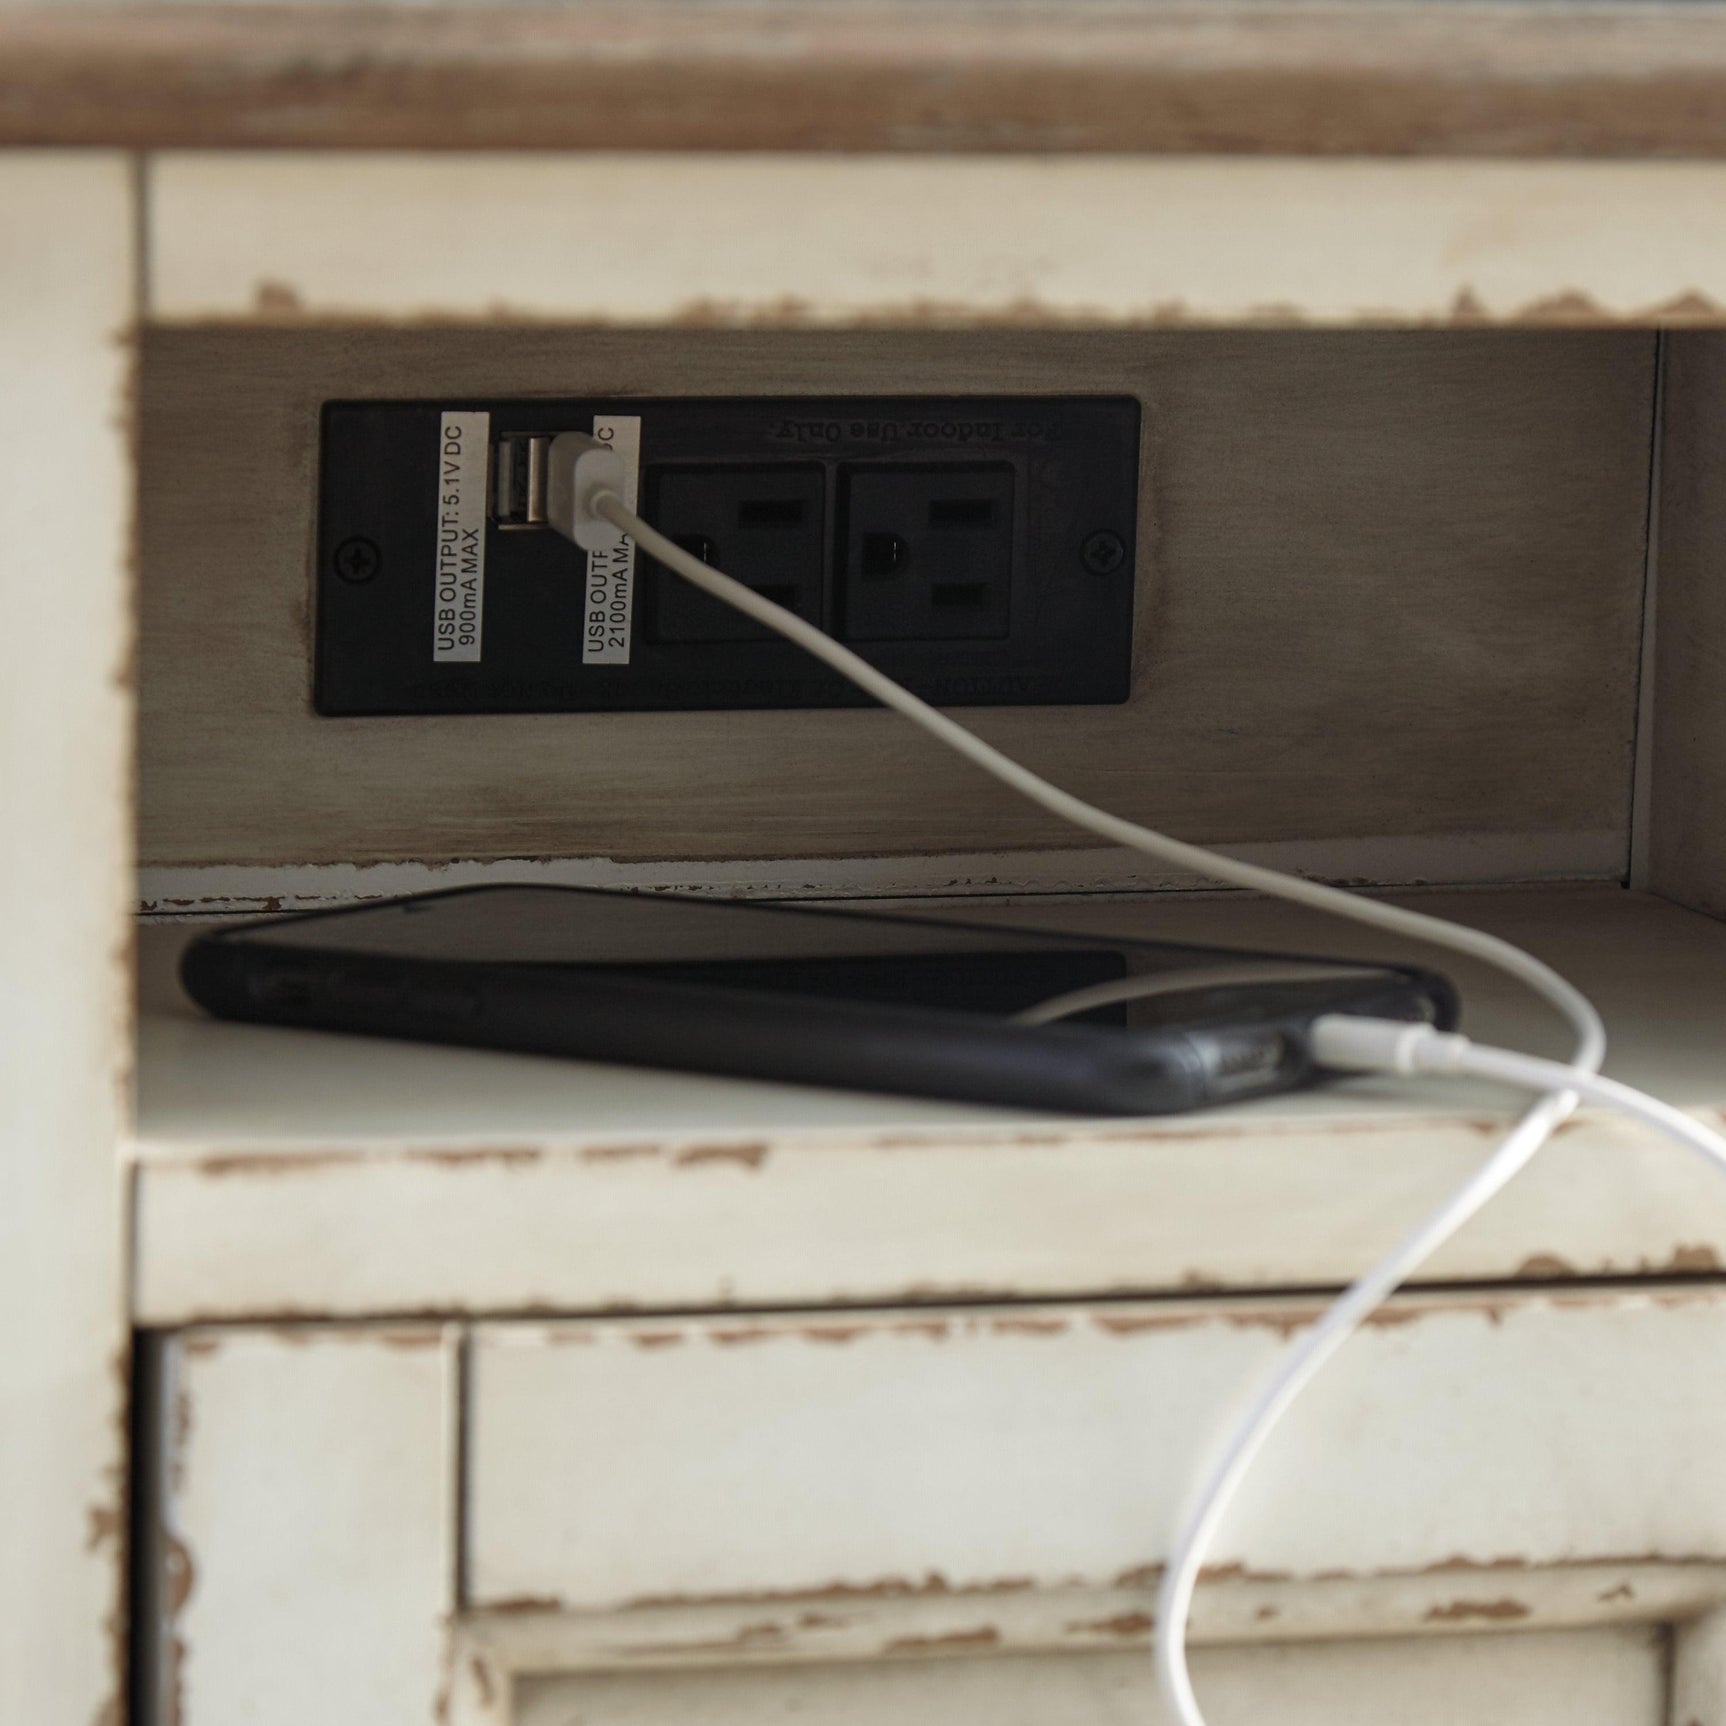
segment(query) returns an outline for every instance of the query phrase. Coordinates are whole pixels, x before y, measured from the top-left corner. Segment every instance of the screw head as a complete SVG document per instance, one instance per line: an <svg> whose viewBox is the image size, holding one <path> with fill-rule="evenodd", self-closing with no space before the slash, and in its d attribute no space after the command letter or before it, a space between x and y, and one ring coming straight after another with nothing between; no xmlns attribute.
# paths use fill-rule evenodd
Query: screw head
<svg viewBox="0 0 1726 1726"><path fill-rule="evenodd" d="M382 559L378 546L368 538L356 536L340 542L333 555L332 564L337 575L345 581L356 584L368 582L380 571Z"/></svg>
<svg viewBox="0 0 1726 1726"><path fill-rule="evenodd" d="M1081 559L1086 569L1100 575L1113 573L1122 567L1127 557L1127 549L1120 536L1109 530L1099 530L1086 537L1081 547Z"/></svg>

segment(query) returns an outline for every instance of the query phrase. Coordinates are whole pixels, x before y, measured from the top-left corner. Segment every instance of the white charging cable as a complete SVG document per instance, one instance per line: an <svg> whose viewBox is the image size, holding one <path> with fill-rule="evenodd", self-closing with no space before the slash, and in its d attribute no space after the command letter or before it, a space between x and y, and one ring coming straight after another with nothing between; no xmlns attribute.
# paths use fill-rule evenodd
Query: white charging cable
<svg viewBox="0 0 1726 1726"><path fill-rule="evenodd" d="M1394 1289L1487 1203L1534 1155L1581 1095L1594 1103L1628 1114L1698 1152L1726 1174L1726 1139L1677 1109L1578 1064L1568 1065L1474 1044L1470 1039L1423 1024L1337 1014L1318 1018L1309 1029L1309 1050L1316 1063L1332 1071L1473 1076L1545 1093L1473 1175L1344 1293L1277 1363L1235 1424L1225 1435L1191 1495L1190 1506L1171 1549L1158 1602L1156 1660L1161 1689L1181 1726L1205 1726L1190 1677L1185 1645L1192 1598L1205 1559L1240 1484L1282 1416L1340 1348ZM1041 1023L1100 1005L1077 992L1031 1010ZM1134 999L1122 986L1110 999Z"/></svg>
<svg viewBox="0 0 1726 1726"><path fill-rule="evenodd" d="M548 522L588 551L608 545L613 528L632 537L640 548L711 596L777 632L1009 788L1080 829L1179 869L1468 955L1509 974L1547 1000L1577 1033L1577 1063L1596 1069L1604 1051L1604 1028L1592 1004L1557 972L1507 941L1445 920L1359 896L1331 886L1242 861L1182 841L1101 810L1045 780L894 681L811 623L703 562L652 527L622 502L623 468L618 453L583 433L565 433L552 441L548 471Z"/></svg>
<svg viewBox="0 0 1726 1726"><path fill-rule="evenodd" d="M1571 1089L1589 1103L1632 1117L1697 1153L1726 1172L1726 1137L1680 1110L1633 1087L1562 1063L1478 1044L1465 1036L1441 1031L1430 1025L1337 1014L1315 1019L1309 1030L1309 1048L1316 1063L1332 1071L1473 1077L1537 1092Z"/></svg>
<svg viewBox="0 0 1726 1726"><path fill-rule="evenodd" d="M613 543L613 528L704 592L780 634L1009 788L1086 832L1180 869L1466 955L1514 977L1547 1001L1571 1025L1576 1041L1572 1067L1554 1065L1544 1091L1477 1172L1336 1301L1280 1362L1226 1442L1176 1536L1164 1574L1157 1614L1157 1669L1163 1692L1179 1726L1206 1726L1189 1675L1185 1640L1192 1597L1205 1555L1247 1468L1287 1407L1361 1322L1531 1158L1578 1102L1574 1075L1595 1075L1604 1056L1605 1029L1591 1002L1549 966L1498 937L1191 845L1099 809L1043 779L898 684L817 627L697 559L623 504L624 471L616 452L583 433L565 433L552 441L548 477L548 521L590 552Z"/></svg>

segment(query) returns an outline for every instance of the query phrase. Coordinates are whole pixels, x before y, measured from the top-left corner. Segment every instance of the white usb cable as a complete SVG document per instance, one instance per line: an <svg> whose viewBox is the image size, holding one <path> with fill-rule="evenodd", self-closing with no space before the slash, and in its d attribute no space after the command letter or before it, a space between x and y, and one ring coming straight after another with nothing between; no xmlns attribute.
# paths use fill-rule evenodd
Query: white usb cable
<svg viewBox="0 0 1726 1726"><path fill-rule="evenodd" d="M1475 1077L1538 1093L1570 1088L1590 1103L1630 1116L1699 1154L1726 1172L1726 1138L1682 1111L1633 1087L1562 1063L1478 1044L1464 1035L1439 1031L1431 1025L1331 1014L1313 1021L1308 1043L1315 1062L1332 1071Z"/></svg>
<svg viewBox="0 0 1726 1726"><path fill-rule="evenodd" d="M583 433L566 433L552 441L548 494L549 523L586 550L605 543L612 527L699 589L780 634L1014 791L1082 830L1174 867L1469 956L1512 976L1546 1000L1571 1026L1577 1043L1570 1066L1481 1048L1423 1026L1331 1016L1315 1025L1314 1058L1339 1070L1474 1073L1542 1093L1475 1173L1342 1295L1277 1364L1199 1487L1171 1549L1158 1604L1156 1660L1160 1684L1179 1726L1206 1726L1189 1675L1185 1640L1192 1598L1206 1552L1251 1461L1301 1390L1378 1305L1520 1170L1577 1104L1578 1094L1639 1116L1726 1166L1726 1143L1677 1111L1597 1076L1605 1048L1604 1026L1592 1004L1557 972L1507 941L1463 926L1222 855L1112 815L1046 781L895 682L806 620L702 562L656 530L622 502L623 468L616 453ZM1063 1001L1044 1009L1085 1010Z"/></svg>

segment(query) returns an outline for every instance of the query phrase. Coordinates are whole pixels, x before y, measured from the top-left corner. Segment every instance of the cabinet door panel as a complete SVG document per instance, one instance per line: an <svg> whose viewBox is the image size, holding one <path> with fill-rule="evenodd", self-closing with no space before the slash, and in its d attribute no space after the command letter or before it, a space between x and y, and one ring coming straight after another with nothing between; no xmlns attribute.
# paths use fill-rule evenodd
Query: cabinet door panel
<svg viewBox="0 0 1726 1726"><path fill-rule="evenodd" d="M474 1344L468 1542L470 1603L596 1608L644 1600L702 1602L778 1593L837 1594L1148 1586L1197 1459L1247 1382L1265 1369L1315 1305L1265 1300L870 1313L480 1328ZM1264 1454L1223 1531L1213 1561L1267 1579L1493 1570L1458 1591L1513 1599L1516 1569L1629 1559L1692 1560L1726 1556L1726 1384L1712 1367L1726 1343L1726 1294L1691 1290L1407 1298L1382 1314L1317 1383Z"/></svg>

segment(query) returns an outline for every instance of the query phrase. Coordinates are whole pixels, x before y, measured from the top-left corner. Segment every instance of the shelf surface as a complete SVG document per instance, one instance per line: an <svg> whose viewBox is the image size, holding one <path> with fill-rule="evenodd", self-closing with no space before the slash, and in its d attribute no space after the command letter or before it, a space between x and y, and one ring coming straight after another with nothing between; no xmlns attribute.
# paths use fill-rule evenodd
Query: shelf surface
<svg viewBox="0 0 1726 1726"><path fill-rule="evenodd" d="M1368 1079L1198 1115L1129 1121L1061 1117L222 1023L201 1018L172 982L183 926L142 929L138 1133L139 1312L153 1322L305 1312L531 1311L1149 1291L1163 1288L1327 1286L1341 1282L1479 1159L1516 1110L1516 1097L1487 1087ZM1418 904L1522 941L1594 995L1613 1035L1609 1072L1712 1120L1726 1109L1726 925L1615 887L1419 894ZM1704 1168L1617 1118L1585 1112L1506 1197L1433 1263L1435 1278L1717 1270L1726 1259L1726 1193ZM1385 955L1384 940L1265 902L1158 895L1133 901L964 903L967 917L1264 949ZM1464 990L1466 1028L1480 1040L1560 1054L1563 1032L1540 1005L1477 965L1437 960ZM929 915L955 915L951 900L920 902Z"/></svg>

